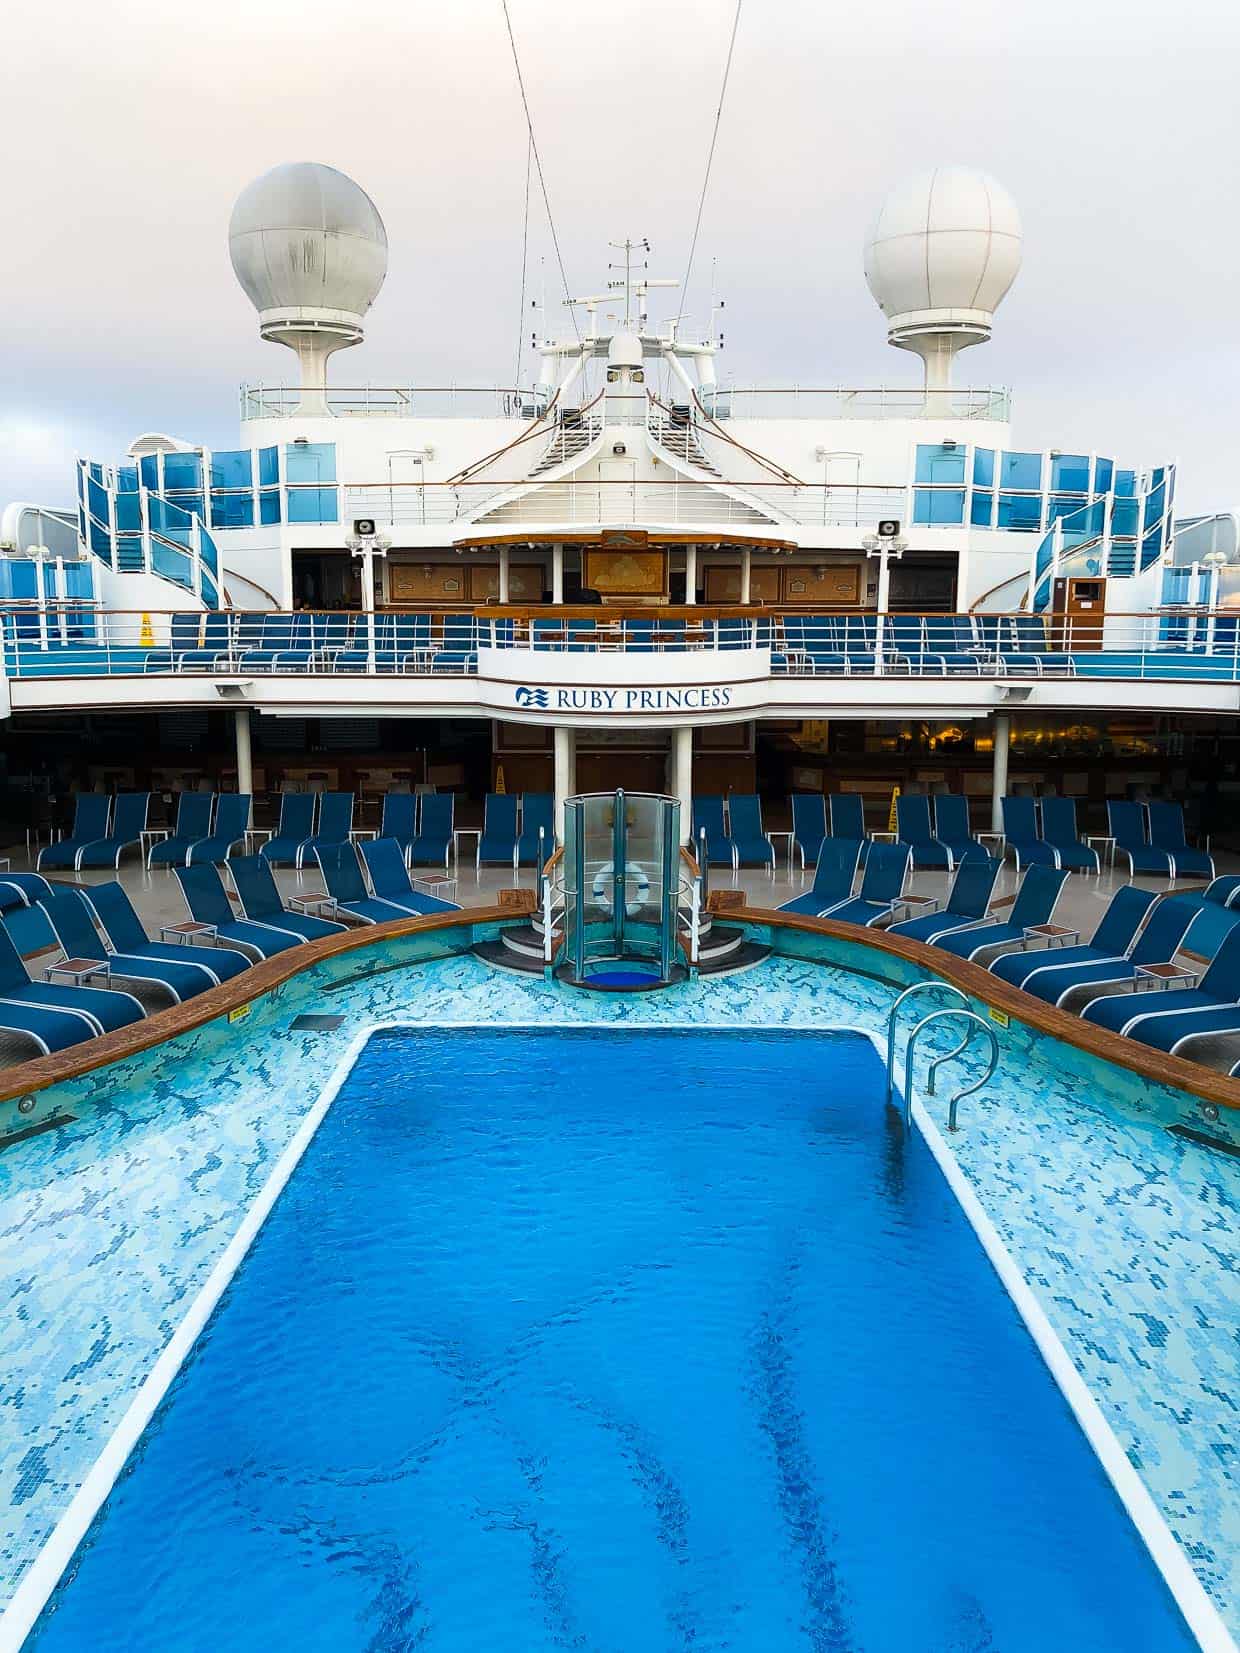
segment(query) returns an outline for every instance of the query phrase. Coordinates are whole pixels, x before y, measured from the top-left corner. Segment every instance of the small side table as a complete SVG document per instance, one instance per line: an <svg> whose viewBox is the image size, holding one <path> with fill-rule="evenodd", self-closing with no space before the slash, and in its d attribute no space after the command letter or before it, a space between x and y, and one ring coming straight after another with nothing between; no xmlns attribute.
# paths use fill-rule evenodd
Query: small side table
<svg viewBox="0 0 1240 1653"><path fill-rule="evenodd" d="M907 894L899 897L893 904L893 908L902 907L918 913L932 912L938 908L940 904L938 897L922 894Z"/></svg>
<svg viewBox="0 0 1240 1653"><path fill-rule="evenodd" d="M313 891L305 893L292 895L287 898L289 907L307 914L318 913L321 917L321 910L325 907L334 908L336 904L335 898L323 891Z"/></svg>
<svg viewBox="0 0 1240 1653"><path fill-rule="evenodd" d="M412 887L416 890L422 889L427 893L445 900L455 900L457 877L451 874L433 874L415 875L411 878Z"/></svg>
<svg viewBox="0 0 1240 1653"><path fill-rule="evenodd" d="M1050 923L1024 927L1023 933L1026 950L1031 940L1041 940L1046 942L1048 949L1057 945L1062 947L1079 940L1080 934L1079 930Z"/></svg>
<svg viewBox="0 0 1240 1653"><path fill-rule="evenodd" d="M209 941L213 944L218 943L218 927L214 924L191 921L161 926L161 941L186 945L196 941Z"/></svg>
<svg viewBox="0 0 1240 1653"><path fill-rule="evenodd" d="M268 829L246 828L243 837L243 843L244 851L247 855L255 852L251 846L251 841L257 839L261 844L270 840L274 835L274 829Z"/></svg>
<svg viewBox="0 0 1240 1653"><path fill-rule="evenodd" d="M870 839L875 842L881 842L894 843L898 842L898 835L897 831L886 830L882 831L876 831L869 834Z"/></svg>
<svg viewBox="0 0 1240 1653"><path fill-rule="evenodd" d="M7 872L11 870L11 859L8 857L0 857L0 871Z"/></svg>
<svg viewBox="0 0 1240 1653"><path fill-rule="evenodd" d="M475 851L477 852L482 834L480 829L455 829L452 836L453 856L453 867L459 873L460 839L470 837L475 841Z"/></svg>
<svg viewBox="0 0 1240 1653"><path fill-rule="evenodd" d="M50 983L54 975L64 975L70 978L74 986L81 986L98 976L108 979L110 974L110 966L106 960L78 958L66 958L55 964L44 968L44 980Z"/></svg>
<svg viewBox="0 0 1240 1653"><path fill-rule="evenodd" d="M170 835L169 829L143 829L140 835L140 844L142 860L149 871L151 860L151 854L156 843L167 840Z"/></svg>
<svg viewBox="0 0 1240 1653"><path fill-rule="evenodd" d="M1109 866L1114 866L1116 841L1113 836L1103 834L1085 835L1084 841L1088 847L1098 849L1100 863L1104 862Z"/></svg>
<svg viewBox="0 0 1240 1653"><path fill-rule="evenodd" d="M1148 983L1152 989L1168 990L1175 982L1187 987L1195 983L1198 975L1197 971L1168 962L1149 965L1135 966L1134 991L1140 991L1143 982Z"/></svg>
<svg viewBox="0 0 1240 1653"><path fill-rule="evenodd" d="M769 831L766 835L771 842L774 850L776 838L786 840L786 857L788 873L791 878L793 867L793 845L794 833L790 830ZM776 851L776 857L778 862L778 851Z"/></svg>
<svg viewBox="0 0 1240 1653"><path fill-rule="evenodd" d="M998 846L989 852L994 859L1002 860L1005 854L1006 842L1005 834L1001 832L987 831L978 831L974 835L978 842L984 845L989 842Z"/></svg>

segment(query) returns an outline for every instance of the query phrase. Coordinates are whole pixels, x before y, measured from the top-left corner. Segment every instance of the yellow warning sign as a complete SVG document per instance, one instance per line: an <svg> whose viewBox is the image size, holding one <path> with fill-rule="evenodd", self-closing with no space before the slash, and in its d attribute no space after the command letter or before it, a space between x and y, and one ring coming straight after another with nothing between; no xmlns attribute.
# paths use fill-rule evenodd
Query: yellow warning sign
<svg viewBox="0 0 1240 1653"><path fill-rule="evenodd" d="M1007 1013L993 1008L988 1008L989 1019L998 1025L1005 1028L1009 1026L1009 1017Z"/></svg>
<svg viewBox="0 0 1240 1653"><path fill-rule="evenodd" d="M236 1007L229 1011L227 1019L230 1024L243 1021L250 1016L252 1007L250 1003Z"/></svg>
<svg viewBox="0 0 1240 1653"><path fill-rule="evenodd" d="M149 649L155 647L155 638L149 613L143 612L141 622L139 644L142 648Z"/></svg>
<svg viewBox="0 0 1240 1653"><path fill-rule="evenodd" d="M892 832L897 831L897 801L901 795L901 786L897 784L893 786L890 804L887 831Z"/></svg>
<svg viewBox="0 0 1240 1653"><path fill-rule="evenodd" d="M495 790L496 794L506 794L506 785L503 766L499 765L496 770L495 785Z"/></svg>

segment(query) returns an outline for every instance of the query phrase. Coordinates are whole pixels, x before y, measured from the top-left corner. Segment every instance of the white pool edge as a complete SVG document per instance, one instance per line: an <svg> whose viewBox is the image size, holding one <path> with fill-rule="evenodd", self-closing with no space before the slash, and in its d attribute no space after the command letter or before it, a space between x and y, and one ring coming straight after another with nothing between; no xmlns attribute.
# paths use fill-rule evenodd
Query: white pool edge
<svg viewBox="0 0 1240 1653"><path fill-rule="evenodd" d="M186 1313L135 1394L134 1399L0 1615L0 1653L19 1653L146 1430L306 1151L365 1045L378 1032L397 1030L424 1032L465 1028L546 1031L542 1025L521 1021L445 1020L426 1025L402 1019L367 1023L353 1036ZM1056 1332L944 1138L920 1102L913 1102L912 1116L953 1193L1203 1653L1240 1653L1240 1649ZM821 1028L775 1024L748 1024L741 1032L844 1033L864 1037L885 1065L885 1047L879 1035L858 1025L837 1023ZM655 1029L704 1031L699 1023L667 1023ZM600 1024L564 1024L568 1030L592 1031ZM614 1031L643 1031L621 1023Z"/></svg>

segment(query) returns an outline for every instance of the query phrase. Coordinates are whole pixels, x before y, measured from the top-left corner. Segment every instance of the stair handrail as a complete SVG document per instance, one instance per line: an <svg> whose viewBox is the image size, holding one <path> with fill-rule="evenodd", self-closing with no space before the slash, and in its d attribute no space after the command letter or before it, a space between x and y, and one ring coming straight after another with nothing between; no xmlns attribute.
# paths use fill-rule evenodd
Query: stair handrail
<svg viewBox="0 0 1240 1653"><path fill-rule="evenodd" d="M281 606L275 594L249 576L238 571L228 570L226 574L222 574L221 579L222 586L235 579L240 580L257 591L270 602L272 611L279 611ZM231 601L231 594L226 591L225 595L229 598L229 606L234 606Z"/></svg>
<svg viewBox="0 0 1240 1653"><path fill-rule="evenodd" d="M918 995L930 992L939 992L951 995L966 1007L969 1001L963 992L948 982L936 979L930 979L915 983L901 992L890 1007L887 1025L886 1070L887 1081L885 1099L887 1106L892 1105L894 1093L894 1070L896 1027L899 1012L905 1002ZM906 1081L908 1073L908 1048L906 1044L905 1059Z"/></svg>
<svg viewBox="0 0 1240 1653"><path fill-rule="evenodd" d="M444 480L447 485L457 484L466 481L500 457L510 452L543 432L542 428L550 418L560 395L558 387L545 407L539 412L526 429L511 441L481 458L470 463Z"/></svg>
<svg viewBox="0 0 1240 1653"><path fill-rule="evenodd" d="M702 403L696 391L692 395L693 403L713 434L786 483L801 487L806 485L804 480L774 461L767 458L741 443L727 432Z"/></svg>
<svg viewBox="0 0 1240 1653"><path fill-rule="evenodd" d="M999 1062L999 1044L994 1028L973 1010L952 1007L933 1012L919 1022L910 1034L905 1053L905 1085L903 1118L906 1132L911 1132L913 1096L913 1061L917 1039L926 1028L945 1019L960 1018L967 1023L966 1037L956 1049L935 1059L931 1065L931 1073L943 1062L961 1055L972 1041L974 1029L980 1029L988 1041L990 1049L989 1060L980 1078L956 1091L948 1102L948 1131L956 1132L958 1105L963 1098L981 1089L993 1075Z"/></svg>
<svg viewBox="0 0 1240 1653"><path fill-rule="evenodd" d="M549 976L554 962L554 929L557 906L555 898L558 889L559 896L558 909L563 912L566 908L562 882L556 887L553 875L554 869L562 863L564 851L561 845L539 869L539 898L542 911L544 973ZM540 839L544 829L540 828Z"/></svg>

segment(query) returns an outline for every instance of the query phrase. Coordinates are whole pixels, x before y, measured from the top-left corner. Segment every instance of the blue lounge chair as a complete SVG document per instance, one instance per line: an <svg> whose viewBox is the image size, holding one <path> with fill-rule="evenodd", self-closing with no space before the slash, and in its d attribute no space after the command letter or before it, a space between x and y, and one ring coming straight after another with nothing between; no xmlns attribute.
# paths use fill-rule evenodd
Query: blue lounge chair
<svg viewBox="0 0 1240 1653"><path fill-rule="evenodd" d="M510 863L515 873L518 838L517 815L517 796L512 794L488 793L485 800L483 829L477 843L476 866L480 868L483 863Z"/></svg>
<svg viewBox="0 0 1240 1653"><path fill-rule="evenodd" d="M399 844L403 855L409 854L416 840L417 796L411 792L387 792L383 800L379 837L394 840Z"/></svg>
<svg viewBox="0 0 1240 1653"><path fill-rule="evenodd" d="M829 794L828 804L830 827L830 836L836 839L868 845L869 840L864 821L864 800L860 794Z"/></svg>
<svg viewBox="0 0 1240 1653"><path fill-rule="evenodd" d="M973 833L970 825L968 798L962 795L940 794L934 797L934 837L947 847L956 863L969 859L992 859L990 853Z"/></svg>
<svg viewBox="0 0 1240 1653"><path fill-rule="evenodd" d="M821 852L815 868L813 887L810 891L782 905L778 911L818 917L833 907L837 907L850 897L859 861L861 847L856 843L826 839L821 846Z"/></svg>
<svg viewBox="0 0 1240 1653"><path fill-rule="evenodd" d="M314 666L318 669L333 669L339 655L349 647L352 629L353 617L347 614L330 613L314 615L313 622Z"/></svg>
<svg viewBox="0 0 1240 1653"><path fill-rule="evenodd" d="M351 641L338 649L334 658L334 669L344 672L363 672L368 670L372 654L371 643L371 631L373 627L373 654L376 670L395 670L398 663L395 641L394 616L389 614L359 615L353 629Z"/></svg>
<svg viewBox="0 0 1240 1653"><path fill-rule="evenodd" d="M41 848L36 861L36 869L74 868L79 851L88 844L98 841L106 837L111 810L111 800L107 795L99 793L78 793L75 798L75 810L73 826L68 837Z"/></svg>
<svg viewBox="0 0 1240 1653"><path fill-rule="evenodd" d="M313 836L303 844L298 862L299 867L317 850L350 845L354 810L355 796L352 792L325 792L320 796L317 826Z"/></svg>
<svg viewBox="0 0 1240 1653"><path fill-rule="evenodd" d="M551 793L526 793L522 795L521 816L521 829L517 847L517 864L542 867L555 850L556 838L554 827L554 799Z"/></svg>
<svg viewBox="0 0 1240 1653"><path fill-rule="evenodd" d="M118 882L90 886L85 893L96 918L115 951L132 957L192 966L207 976L210 986L231 979L249 968L249 961L240 953L231 949L191 944L184 945L153 941L148 935L128 895Z"/></svg>
<svg viewBox="0 0 1240 1653"><path fill-rule="evenodd" d="M177 669L182 658L189 652L199 647L199 638L204 616L202 611L188 613L182 612L172 614L168 647L147 649L143 669L147 672Z"/></svg>
<svg viewBox="0 0 1240 1653"><path fill-rule="evenodd" d="M137 848L141 854L141 835L147 824L151 796L149 792L136 793L122 792L116 796L110 831L95 841L82 844L78 850L74 863L75 869L111 867L117 869L126 849Z"/></svg>
<svg viewBox="0 0 1240 1653"><path fill-rule="evenodd" d="M308 669L313 652L310 614L274 613L263 615L257 643L242 649L237 662L240 671Z"/></svg>
<svg viewBox="0 0 1240 1653"><path fill-rule="evenodd" d="M776 853L772 842L763 829L760 798L755 794L731 794L728 800L730 835L735 848L735 865L765 865L773 878L775 871Z"/></svg>
<svg viewBox="0 0 1240 1653"><path fill-rule="evenodd" d="M57 939L67 959L105 961L110 975L167 993L175 1004L218 984L218 979L191 962L169 963L146 953L112 952L98 933L84 891L64 885L55 887L51 896L42 903Z"/></svg>
<svg viewBox="0 0 1240 1653"><path fill-rule="evenodd" d="M911 851L907 845L872 845L866 861L859 895L827 907L819 916L870 927L890 916L902 895L911 865Z"/></svg>
<svg viewBox="0 0 1240 1653"><path fill-rule="evenodd" d="M727 831L724 820L724 800L719 794L693 797L691 820L694 853L703 865L727 865L735 869L737 864L736 847Z"/></svg>
<svg viewBox="0 0 1240 1653"><path fill-rule="evenodd" d="M912 794L896 798L897 842L908 846L912 854L914 867L918 869L944 868L950 872L954 865L954 858L947 846L935 838L932 832L929 797Z"/></svg>
<svg viewBox="0 0 1240 1653"><path fill-rule="evenodd" d="M1100 861L1096 850L1080 840L1077 825L1075 799L1068 797L1048 797L1041 799L1042 834L1044 840L1054 850L1058 865L1072 871L1100 873Z"/></svg>
<svg viewBox="0 0 1240 1653"><path fill-rule="evenodd" d="M1139 985L1138 966L1171 965L1185 944L1200 909L1195 897L1176 896L1159 899L1155 896L1156 904L1135 945L1123 960L1107 968L1084 974L1078 985L1103 990L1089 998L1079 1007L1081 1016L1116 1032L1129 1013L1124 1007L1132 1002L1132 991Z"/></svg>
<svg viewBox="0 0 1240 1653"><path fill-rule="evenodd" d="M446 872L453 839L454 815L454 795L450 793L424 793L420 795L418 833L408 852L408 865L413 866L427 866L442 865Z"/></svg>
<svg viewBox="0 0 1240 1653"><path fill-rule="evenodd" d="M1148 840L1146 811L1143 803L1121 800L1107 800L1108 831L1115 842L1115 854L1125 856L1129 864L1130 876L1145 875L1173 877L1175 871L1173 858L1166 849L1151 846Z"/></svg>
<svg viewBox="0 0 1240 1653"><path fill-rule="evenodd" d="M215 794L202 792L182 792L179 797L174 830L168 838L153 844L148 857L148 868L157 865L186 865L193 846L209 837Z"/></svg>
<svg viewBox="0 0 1240 1653"><path fill-rule="evenodd" d="M1183 806L1177 802L1151 799L1146 806L1149 825L1149 841L1152 849L1164 850L1171 856L1175 877L1198 877L1214 879L1215 871L1213 857L1206 851L1189 845L1185 833Z"/></svg>
<svg viewBox="0 0 1240 1653"><path fill-rule="evenodd" d="M1127 885L1116 890L1088 944L1054 951L1016 952L1000 956L991 963L990 970L1004 980L1056 1006L1079 987L1128 976L1128 956L1157 895Z"/></svg>
<svg viewBox="0 0 1240 1653"><path fill-rule="evenodd" d="M888 927L888 934L903 936L926 943L934 942L938 937L970 928L985 918L1001 865L990 857L967 859L958 864L946 907L941 911L921 914Z"/></svg>
<svg viewBox="0 0 1240 1653"><path fill-rule="evenodd" d="M191 845L186 854L185 865L216 864L228 860L232 849L239 843L243 844L250 817L252 798L250 794L226 793L219 795L216 804L214 827L209 835Z"/></svg>
<svg viewBox="0 0 1240 1653"><path fill-rule="evenodd" d="M294 932L303 940L312 941L342 932L345 928L342 924L286 909L282 901L269 862L260 856L231 858L228 864L239 901L246 918L252 922L265 923Z"/></svg>
<svg viewBox="0 0 1240 1653"><path fill-rule="evenodd" d="M37 873L9 873L0 874L0 913L20 907L28 908L39 904L52 887L47 880Z"/></svg>
<svg viewBox="0 0 1240 1653"><path fill-rule="evenodd" d="M819 793L794 793L791 797L792 826L794 851L799 856L801 868L818 864L824 840L829 836L825 795Z"/></svg>
<svg viewBox="0 0 1240 1653"><path fill-rule="evenodd" d="M399 907L405 915L422 916L437 912L461 910L456 904L417 890L409 875L397 842L391 839L380 838L361 845L362 854L370 880L374 896L389 905Z"/></svg>
<svg viewBox="0 0 1240 1653"><path fill-rule="evenodd" d="M230 656L230 621L233 617L229 612L211 611L206 614L203 624L201 643L189 648L178 657L177 670L189 670L200 669L213 670L228 663Z"/></svg>
<svg viewBox="0 0 1240 1653"><path fill-rule="evenodd" d="M1039 826L1037 801L1030 797L1006 796L1002 799L1003 829L1006 847L1012 850L1018 873L1024 867L1039 866L1058 867L1059 863L1054 847L1045 842Z"/></svg>
<svg viewBox="0 0 1240 1653"><path fill-rule="evenodd" d="M220 942L255 954L264 959L301 944L306 937L291 928L237 918L215 863L205 862L173 870L181 886L191 918L195 922L214 926Z"/></svg>
<svg viewBox="0 0 1240 1653"><path fill-rule="evenodd" d="M1050 922L1060 895L1069 875L1066 869L1033 865L1026 873L1007 920L984 924L972 929L943 935L933 940L932 944L966 960L976 959L980 953L1000 946L1027 945L1026 928Z"/></svg>
<svg viewBox="0 0 1240 1653"><path fill-rule="evenodd" d="M1179 1053L1182 1047L1200 1038L1240 1034L1240 924L1228 931L1196 988L1166 993L1122 995L1095 1001L1086 1008L1087 1020L1174 1055Z"/></svg>
<svg viewBox="0 0 1240 1653"><path fill-rule="evenodd" d="M925 617L926 647L940 663L944 672L977 676L981 671L981 661L969 615L940 615Z"/></svg>
<svg viewBox="0 0 1240 1653"><path fill-rule="evenodd" d="M477 669L477 641L474 617L470 614L444 615L441 625L438 647L432 642L429 662L431 671L462 673Z"/></svg>
<svg viewBox="0 0 1240 1653"><path fill-rule="evenodd" d="M114 990L32 982L18 950L4 925L0 925L0 1031L30 1039L41 1055L57 1051L143 1019L145 1012L140 1002L130 994Z"/></svg>
<svg viewBox="0 0 1240 1653"><path fill-rule="evenodd" d="M328 893L332 900L334 914L351 916L363 924L372 925L412 916L408 909L379 897L371 896L366 886L357 857L356 849L351 843L317 848L315 852ZM397 846L396 852L403 872L403 859Z"/></svg>
<svg viewBox="0 0 1240 1653"><path fill-rule="evenodd" d="M314 793L296 793L286 792L281 795L279 819L275 833L261 847L259 854L268 864L300 866L305 848L314 835L314 821L317 799Z"/></svg>

